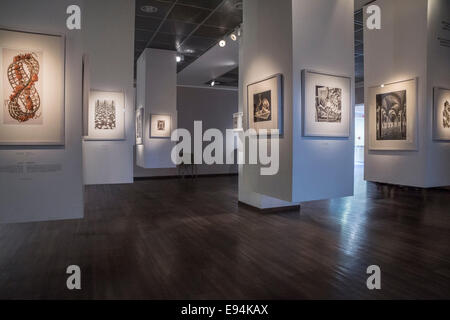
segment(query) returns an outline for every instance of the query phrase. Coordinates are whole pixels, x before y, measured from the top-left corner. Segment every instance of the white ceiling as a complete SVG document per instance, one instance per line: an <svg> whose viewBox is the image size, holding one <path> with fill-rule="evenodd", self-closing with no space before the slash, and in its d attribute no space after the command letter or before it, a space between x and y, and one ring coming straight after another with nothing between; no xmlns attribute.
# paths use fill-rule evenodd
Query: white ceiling
<svg viewBox="0 0 450 320"><path fill-rule="evenodd" d="M217 44L191 64L180 72L178 73L177 84L187 86L196 86L209 87L204 83L216 78L217 78L238 66L239 58L239 46L238 41L233 41L228 37L226 46L222 48Z"/></svg>

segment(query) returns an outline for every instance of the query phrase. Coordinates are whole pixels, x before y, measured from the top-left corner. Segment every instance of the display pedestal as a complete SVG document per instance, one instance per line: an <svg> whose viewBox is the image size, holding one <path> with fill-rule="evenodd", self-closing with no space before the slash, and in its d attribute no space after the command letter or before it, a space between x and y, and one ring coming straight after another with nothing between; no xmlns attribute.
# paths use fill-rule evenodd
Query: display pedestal
<svg viewBox="0 0 450 320"><path fill-rule="evenodd" d="M260 176L260 167L256 165L241 165L239 171L239 201L261 209L296 206L299 202L353 195L353 173L354 165L353 150L354 146L353 129L354 36L353 23L354 8L353 1L337 1L332 3L328 0L300 0L286 1L256 0L244 2L244 11L243 34L240 47L240 110L244 115L244 129L248 128L249 119L247 89L248 85L277 74L283 75L283 134L279 141L280 157L278 174L270 176ZM352 89L348 93L350 108L348 129L349 137L303 137L301 77L302 69L349 77Z"/></svg>

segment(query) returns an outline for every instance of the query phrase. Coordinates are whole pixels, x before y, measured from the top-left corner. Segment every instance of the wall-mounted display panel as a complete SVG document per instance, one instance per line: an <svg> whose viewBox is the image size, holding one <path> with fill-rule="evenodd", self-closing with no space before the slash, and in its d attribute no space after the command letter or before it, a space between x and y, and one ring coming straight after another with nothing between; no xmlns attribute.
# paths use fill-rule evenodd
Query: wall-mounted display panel
<svg viewBox="0 0 450 320"><path fill-rule="evenodd" d="M247 86L247 98L248 102L247 106L248 122L249 129L254 129L259 133L260 128L268 130L274 129L278 129L281 135L283 130L282 125L283 114L282 83L282 75L278 74Z"/></svg>
<svg viewBox="0 0 450 320"><path fill-rule="evenodd" d="M65 72L64 68L65 46L64 37L60 35L49 35L37 33L0 29L0 99L1 103L0 112L0 145L64 145L64 96Z"/></svg>
<svg viewBox="0 0 450 320"><path fill-rule="evenodd" d="M302 70L303 114L303 135L314 137L349 137L350 132L351 104L351 78L342 76L332 75L306 70Z"/></svg>
<svg viewBox="0 0 450 320"><path fill-rule="evenodd" d="M88 127L88 136L85 137L85 140L125 140L125 119L124 96L123 92L114 92L91 90L89 96Z"/></svg>
<svg viewBox="0 0 450 320"><path fill-rule="evenodd" d="M171 116L169 115L152 114L151 116L150 127L150 137L153 138L170 138L171 136L171 127L172 125L171 120Z"/></svg>
<svg viewBox="0 0 450 320"><path fill-rule="evenodd" d="M434 139L437 140L450 141L450 89L434 88L434 106L433 111L434 115L433 117Z"/></svg>
<svg viewBox="0 0 450 320"><path fill-rule="evenodd" d="M136 110L136 121L135 125L136 131L136 144L138 145L143 144L143 136L144 116L144 109L145 108L141 107Z"/></svg>
<svg viewBox="0 0 450 320"><path fill-rule="evenodd" d="M368 120L369 126L369 149L374 150L417 150L417 79L413 79L387 84L381 85L369 88L368 99L369 116Z"/></svg>

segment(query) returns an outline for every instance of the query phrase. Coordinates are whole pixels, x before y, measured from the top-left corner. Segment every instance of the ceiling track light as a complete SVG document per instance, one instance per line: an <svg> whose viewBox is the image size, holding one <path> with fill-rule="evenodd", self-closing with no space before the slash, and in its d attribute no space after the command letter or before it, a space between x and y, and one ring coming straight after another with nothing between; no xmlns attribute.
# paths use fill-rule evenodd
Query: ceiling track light
<svg viewBox="0 0 450 320"><path fill-rule="evenodd" d="M237 36L235 32L231 33L230 36L231 40L236 41L237 40Z"/></svg>
<svg viewBox="0 0 450 320"><path fill-rule="evenodd" d="M219 46L221 47L225 47L226 45L226 41L227 40L223 39L219 41Z"/></svg>
<svg viewBox="0 0 450 320"><path fill-rule="evenodd" d="M179 63L183 61L184 61L184 56L182 55L176 55L176 62Z"/></svg>
<svg viewBox="0 0 450 320"><path fill-rule="evenodd" d="M214 87L216 83L215 80L212 80L210 84L211 87Z"/></svg>
<svg viewBox="0 0 450 320"><path fill-rule="evenodd" d="M158 10L158 8L150 5L143 5L145 6L141 6L140 9L142 12L149 13L156 13Z"/></svg>

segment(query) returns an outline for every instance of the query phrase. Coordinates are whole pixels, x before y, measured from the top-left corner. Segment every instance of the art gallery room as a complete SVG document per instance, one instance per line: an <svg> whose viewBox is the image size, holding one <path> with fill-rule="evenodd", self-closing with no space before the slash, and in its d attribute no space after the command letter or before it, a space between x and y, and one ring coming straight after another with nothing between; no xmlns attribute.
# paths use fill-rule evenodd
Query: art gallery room
<svg viewBox="0 0 450 320"><path fill-rule="evenodd" d="M0 300L175 300L182 301L273 300L447 300L450 296L450 0L4 0L0 1Z"/></svg>

